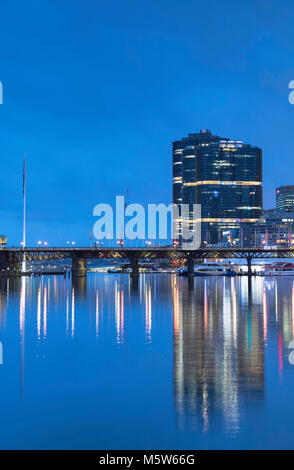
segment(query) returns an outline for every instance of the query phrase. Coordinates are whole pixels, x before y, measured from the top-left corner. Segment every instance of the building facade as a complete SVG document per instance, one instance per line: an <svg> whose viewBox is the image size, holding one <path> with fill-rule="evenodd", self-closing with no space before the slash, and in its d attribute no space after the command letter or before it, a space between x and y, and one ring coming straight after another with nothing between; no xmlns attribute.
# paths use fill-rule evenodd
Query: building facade
<svg viewBox="0 0 294 470"><path fill-rule="evenodd" d="M0 247L5 247L7 244L7 237L5 235L1 234L0 237Z"/></svg>
<svg viewBox="0 0 294 470"><path fill-rule="evenodd" d="M241 141L235 141L215 136L206 130L196 134L191 134L180 141L174 142L173 149L174 188L173 193L173 204L189 204L190 219L193 214L193 204L201 204L201 238L202 244L218 244L228 242L243 243L247 237L248 227L259 219L262 214L262 151L257 147L246 145ZM177 228L181 235L181 227L185 222L180 213Z"/></svg>
<svg viewBox="0 0 294 470"><path fill-rule="evenodd" d="M276 209L277 211L286 212L292 212L294 209L294 185L289 185L287 186L282 186L276 189Z"/></svg>
<svg viewBox="0 0 294 470"><path fill-rule="evenodd" d="M294 245L294 212L279 211L273 210L265 210L262 218L255 224L251 228L251 246L260 247L289 247Z"/></svg>
<svg viewBox="0 0 294 470"><path fill-rule="evenodd" d="M219 142L222 138L212 134L210 130L204 129L197 133L192 133L178 141L173 142L173 203L179 207L178 216L174 221L175 237L181 240L182 224L181 204L191 204L196 203L195 196L195 188L193 184L196 180L196 149L201 145L207 145L213 142Z"/></svg>

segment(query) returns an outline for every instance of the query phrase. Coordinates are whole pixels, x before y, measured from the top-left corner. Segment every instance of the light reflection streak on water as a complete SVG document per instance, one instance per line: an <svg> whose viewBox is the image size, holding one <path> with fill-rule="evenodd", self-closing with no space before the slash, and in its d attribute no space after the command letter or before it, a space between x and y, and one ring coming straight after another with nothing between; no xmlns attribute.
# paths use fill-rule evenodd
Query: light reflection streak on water
<svg viewBox="0 0 294 470"><path fill-rule="evenodd" d="M25 350L25 320L26 298L26 280L25 276L21 277L20 300L19 323L20 331L21 353L21 368L20 379L21 391L21 395L23 395L24 389L24 372Z"/></svg>
<svg viewBox="0 0 294 470"><path fill-rule="evenodd" d="M145 284L144 282L145 290L145 333L146 341L147 343L151 343L152 339L151 335L152 325L152 311L151 292L151 288L150 283L146 284L146 277L145 280Z"/></svg>
<svg viewBox="0 0 294 470"><path fill-rule="evenodd" d="M277 282L275 282L275 308L276 322L278 322L278 295L277 286Z"/></svg>
<svg viewBox="0 0 294 470"><path fill-rule="evenodd" d="M95 328L96 338L98 338L99 328L99 304L98 289L96 292L96 300L95 317Z"/></svg>
<svg viewBox="0 0 294 470"><path fill-rule="evenodd" d="M279 370L280 378L282 381L283 377L283 365L282 348L282 332L281 329L278 333L278 346L279 364Z"/></svg>
<svg viewBox="0 0 294 470"><path fill-rule="evenodd" d="M207 365L205 364L202 371L201 383L202 405L201 409L202 413L203 425L203 433L206 434L209 430L209 404L208 381L208 376ZM208 323L208 295L207 291L208 289L207 282L207 278L204 281L204 339L204 343L206 343L208 339L207 331ZM196 407L195 410L196 412Z"/></svg>
<svg viewBox="0 0 294 470"><path fill-rule="evenodd" d="M71 337L74 338L75 326L75 291L73 286L72 288L71 305Z"/></svg>
<svg viewBox="0 0 294 470"><path fill-rule="evenodd" d="M7 281L6 292L6 297L7 307L9 303L9 293L10 281L8 277Z"/></svg>
<svg viewBox="0 0 294 470"><path fill-rule="evenodd" d="M177 338L179 330L179 290L178 286L176 282L176 277L174 276L172 276L172 284L173 294L173 298L174 322L174 334L175 338Z"/></svg>
<svg viewBox="0 0 294 470"><path fill-rule="evenodd" d="M292 339L294 339L294 284L293 282L292 289L292 298L291 296L292 300Z"/></svg>
<svg viewBox="0 0 294 470"><path fill-rule="evenodd" d="M20 334L22 338L24 337L25 319L25 312L26 292L26 284L25 282L26 280L24 276L22 276L21 280L20 299L20 317L19 315L20 323Z"/></svg>
<svg viewBox="0 0 294 470"><path fill-rule="evenodd" d="M69 331L69 293L67 289L66 296L66 335L68 335Z"/></svg>
<svg viewBox="0 0 294 470"><path fill-rule="evenodd" d="M44 301L43 314L43 338L46 339L47 331L47 287L45 284L44 291L44 296L43 303Z"/></svg>
<svg viewBox="0 0 294 470"><path fill-rule="evenodd" d="M57 278L58 277L54 276L53 281L53 295L56 303L57 302L58 304L59 298L59 291L57 289Z"/></svg>
<svg viewBox="0 0 294 470"><path fill-rule="evenodd" d="M116 333L116 340L118 344L120 344L124 342L124 295L123 286L119 286L117 281L116 279L115 286L115 311Z"/></svg>
<svg viewBox="0 0 294 470"><path fill-rule="evenodd" d="M120 313L121 318L120 322L121 328L121 342L123 342L124 338L124 290L122 286L121 291L121 299L120 304L121 308Z"/></svg>
<svg viewBox="0 0 294 470"><path fill-rule="evenodd" d="M144 289L144 282L145 278L142 274L139 278L139 283L140 287L139 291L140 299L140 304L142 304L142 301Z"/></svg>
<svg viewBox="0 0 294 470"><path fill-rule="evenodd" d="M174 276L172 276L173 301L174 323L174 378L175 400L179 421L180 428L185 427L185 404L184 381L185 383L184 370L183 345L184 344L183 337L183 333L184 329L182 323L183 318L182 305L182 301L180 303L178 279Z"/></svg>
<svg viewBox="0 0 294 470"><path fill-rule="evenodd" d="M231 298L232 304L233 324L233 335L234 345L236 349L237 347L237 305L236 286L236 280L233 276L231 279Z"/></svg>
<svg viewBox="0 0 294 470"><path fill-rule="evenodd" d="M205 279L204 284L204 323L205 337L207 332L208 312L208 306L207 289L207 282Z"/></svg>
<svg viewBox="0 0 294 470"><path fill-rule="evenodd" d="M265 288L263 288L262 301L263 320L263 338L264 342L266 342L267 336L267 299L266 292Z"/></svg>
<svg viewBox="0 0 294 470"><path fill-rule="evenodd" d="M39 342L41 338L41 288L39 285L37 292L37 336Z"/></svg>

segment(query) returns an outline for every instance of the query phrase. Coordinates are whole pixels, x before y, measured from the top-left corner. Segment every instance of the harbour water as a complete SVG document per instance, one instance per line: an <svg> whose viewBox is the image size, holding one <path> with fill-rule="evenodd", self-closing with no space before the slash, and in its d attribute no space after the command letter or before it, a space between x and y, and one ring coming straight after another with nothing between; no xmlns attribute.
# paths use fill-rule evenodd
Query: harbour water
<svg viewBox="0 0 294 470"><path fill-rule="evenodd" d="M47 276L0 281L0 337L3 355L0 367L0 449L294 449L294 367L289 346L294 337L294 277L274 278L254 277L249 285L247 277L228 278L222 277L195 278L192 282L171 274L141 274L137 285L125 274L89 274L87 280L81 278L74 283L60 276Z"/></svg>

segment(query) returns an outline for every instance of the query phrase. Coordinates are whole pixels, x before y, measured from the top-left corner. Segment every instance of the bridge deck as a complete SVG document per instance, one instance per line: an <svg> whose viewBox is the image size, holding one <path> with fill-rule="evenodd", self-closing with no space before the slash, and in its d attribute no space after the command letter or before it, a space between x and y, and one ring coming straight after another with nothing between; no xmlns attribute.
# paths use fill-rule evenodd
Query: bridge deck
<svg viewBox="0 0 294 470"><path fill-rule="evenodd" d="M96 258L117 259L144 259L148 258L159 259L165 258L174 259L185 259L190 258L194 259L211 258L268 258L294 258L294 247L284 248L233 248L229 247L223 248L200 248L196 250L189 250L171 247L150 247L146 248L136 247L41 247L29 247L25 248L13 247L5 247L0 250L0 257L8 258L17 262L24 260L36 261L60 259L70 258L75 259L81 258L86 259Z"/></svg>

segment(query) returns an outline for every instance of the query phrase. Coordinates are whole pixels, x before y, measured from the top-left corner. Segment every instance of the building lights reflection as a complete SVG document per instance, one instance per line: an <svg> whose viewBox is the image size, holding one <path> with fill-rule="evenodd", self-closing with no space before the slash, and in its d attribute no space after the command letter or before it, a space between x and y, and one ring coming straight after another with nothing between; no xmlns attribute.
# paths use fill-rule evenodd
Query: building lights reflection
<svg viewBox="0 0 294 470"><path fill-rule="evenodd" d="M39 342L41 338L41 288L39 287L37 291L37 336Z"/></svg>
<svg viewBox="0 0 294 470"><path fill-rule="evenodd" d="M47 333L47 286L45 286L44 289L43 307L43 335L44 339L46 339Z"/></svg>
<svg viewBox="0 0 294 470"><path fill-rule="evenodd" d="M151 343L152 337L151 338L152 322L152 311L151 292L151 288L150 284L146 285L146 282L145 284L145 335L146 341L147 343Z"/></svg>
<svg viewBox="0 0 294 470"><path fill-rule="evenodd" d="M263 338L264 342L266 342L267 336L267 298L265 288L263 291L262 298L262 302L263 320Z"/></svg>
<svg viewBox="0 0 294 470"><path fill-rule="evenodd" d="M24 385L24 377L25 345L25 323L26 295L26 279L24 276L21 278L20 299L19 321L20 333L21 355L21 368L20 377L21 391L21 395L23 395Z"/></svg>
<svg viewBox="0 0 294 470"><path fill-rule="evenodd" d="M26 292L26 285L25 281L26 281L25 277L22 277L21 280L20 299L20 317L19 315L20 333L22 339L24 335L25 321L25 312Z"/></svg>
<svg viewBox="0 0 294 470"><path fill-rule="evenodd" d="M69 293L67 290L66 295L66 335L68 335L69 331Z"/></svg>
<svg viewBox="0 0 294 470"><path fill-rule="evenodd" d="M237 346L237 327L235 324L235 316L234 307L236 300L235 285L234 283L235 279L231 279L229 284L226 283L227 279L224 278L223 289L223 357L222 382L221 392L222 400L222 407L225 425L230 432L236 432L238 429L239 414L238 410L239 406L238 391L238 387L236 387L236 373L235 364L236 358L235 354Z"/></svg>
<svg viewBox="0 0 294 470"><path fill-rule="evenodd" d="M292 310L291 308L292 314L292 339L294 339L294 284L293 282L292 289L292 297L291 295L292 303Z"/></svg>
<svg viewBox="0 0 294 470"><path fill-rule="evenodd" d="M179 328L179 288L177 282L176 283L177 279L174 275L171 279L172 279L173 299L173 303L174 323L174 336L176 337L178 336Z"/></svg>
<svg viewBox="0 0 294 470"><path fill-rule="evenodd" d="M95 328L96 338L98 337L99 329L99 304L98 289L96 292L96 300L95 317Z"/></svg>
<svg viewBox="0 0 294 470"><path fill-rule="evenodd" d="M283 360L282 351L283 347L282 336L282 332L281 329L278 333L278 348L279 366L279 372L280 378L282 381L283 377Z"/></svg>
<svg viewBox="0 0 294 470"><path fill-rule="evenodd" d="M207 289L207 282L208 281L204 280L204 332L206 337L207 331L208 313L208 306Z"/></svg>
<svg viewBox="0 0 294 470"><path fill-rule="evenodd" d="M72 339L74 337L75 327L75 292L74 287L72 287L71 304L71 335Z"/></svg>
<svg viewBox="0 0 294 470"><path fill-rule="evenodd" d="M6 300L8 306L9 303L9 298L10 284L10 280L11 279L7 278L6 287Z"/></svg>
<svg viewBox="0 0 294 470"><path fill-rule="evenodd" d="M240 426L240 404L244 399L253 401L258 397L262 397L264 392L264 356L262 326L259 316L259 308L250 304L248 296L244 305L240 295L242 279L228 279L198 278L197 283L197 294L186 292L184 285L177 291L175 285L173 290L174 314L174 381L175 403L180 428L196 429L201 428L203 433L207 433L210 428L210 423L213 415L221 413L226 431L232 434L238 433Z"/></svg>
<svg viewBox="0 0 294 470"><path fill-rule="evenodd" d="M116 333L116 339L118 344L124 342L124 292L123 287L122 285L118 286L118 282L116 282L115 285L115 311Z"/></svg>
<svg viewBox="0 0 294 470"><path fill-rule="evenodd" d="M232 306L233 326L233 331L234 345L236 349L237 347L237 301L236 286L236 282L235 278L231 278L231 298Z"/></svg>
<svg viewBox="0 0 294 470"><path fill-rule="evenodd" d="M277 287L277 283L275 283L275 308L276 322L278 322L278 296Z"/></svg>

